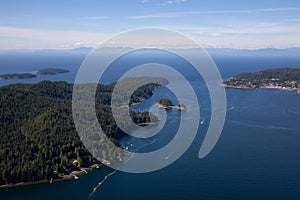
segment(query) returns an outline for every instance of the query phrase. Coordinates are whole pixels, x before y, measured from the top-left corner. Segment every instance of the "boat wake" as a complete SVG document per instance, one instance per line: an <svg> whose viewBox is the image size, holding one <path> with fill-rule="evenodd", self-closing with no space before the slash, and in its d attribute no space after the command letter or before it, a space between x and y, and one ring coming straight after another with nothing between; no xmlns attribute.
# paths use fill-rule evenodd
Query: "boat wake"
<svg viewBox="0 0 300 200"><path fill-rule="evenodd" d="M94 187L92 192L90 193L89 198L90 199L92 199L93 198L95 194L101 186L106 180L117 172L120 168L120 167L116 169L112 172L107 175ZM138 151L140 149L150 145L156 142L156 140L155 139L150 142L140 146L135 149L134 150L134 151ZM133 158L133 154L131 154L131 155L128 159L124 161L125 163L129 161L129 160Z"/></svg>
<svg viewBox="0 0 300 200"><path fill-rule="evenodd" d="M251 127L263 129L271 129L287 131L297 131L300 129L288 127L283 126L279 126L267 125L251 123L239 121L233 120L228 120L228 122L233 123L238 125Z"/></svg>
<svg viewBox="0 0 300 200"><path fill-rule="evenodd" d="M134 152L136 152L143 148L144 148L155 143L156 141L156 139L151 140L149 143L147 143L142 145L134 149Z"/></svg>
<svg viewBox="0 0 300 200"><path fill-rule="evenodd" d="M227 111L230 111L236 108L234 106L230 106L232 107L227 108Z"/></svg>
<svg viewBox="0 0 300 200"><path fill-rule="evenodd" d="M92 198L97 191L100 186L111 176L115 174L118 170L117 168L116 170L115 170L107 175L102 179L103 180L99 182L95 188L94 186L92 193L90 193L89 198L89 199L93 199Z"/></svg>

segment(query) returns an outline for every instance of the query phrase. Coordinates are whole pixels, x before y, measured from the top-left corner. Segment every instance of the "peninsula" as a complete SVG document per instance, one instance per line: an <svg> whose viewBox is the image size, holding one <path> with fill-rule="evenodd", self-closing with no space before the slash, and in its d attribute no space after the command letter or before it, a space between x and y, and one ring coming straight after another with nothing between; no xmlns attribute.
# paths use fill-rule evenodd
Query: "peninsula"
<svg viewBox="0 0 300 200"><path fill-rule="evenodd" d="M236 88L244 88L248 89L257 88L272 88L286 90L290 90L300 92L300 68L279 68L277 69L270 69L257 72L252 72L239 74L233 77L229 80L222 83L221 86L225 87Z"/></svg>
<svg viewBox="0 0 300 200"><path fill-rule="evenodd" d="M122 161L124 147L118 141L126 134L119 128L114 120L111 109L111 95L116 83L112 83L107 85L99 84L97 86L95 109L97 117L104 133L113 143L107 143L105 138L100 138L93 147L99 154L103 160L99 161L92 156L81 141L76 131L72 115L72 100L73 84L61 81L57 82L44 81L34 84L13 84L0 87L1 96L0 97L0 119L1 128L0 153L1 157L0 162L0 187L7 187L24 184L29 184L43 182L50 182L72 178L78 179L78 173L87 173L88 169L97 168L103 163L110 163ZM153 93L153 91L162 85L151 83L138 88L131 97L130 101L138 103L149 98ZM130 115L133 121L138 125L145 125L157 122L158 118L150 112L140 112L130 111ZM136 82L138 78L127 78L126 84L132 84ZM82 84L82 89L83 97L89 86L88 84ZM117 150L113 148L113 144L121 148ZM92 125L87 128L93 129ZM167 82L162 79L162 83Z"/></svg>
<svg viewBox="0 0 300 200"><path fill-rule="evenodd" d="M15 79L24 79L33 78L37 76L37 75L30 73L8 73L6 74L0 75L0 80Z"/></svg>

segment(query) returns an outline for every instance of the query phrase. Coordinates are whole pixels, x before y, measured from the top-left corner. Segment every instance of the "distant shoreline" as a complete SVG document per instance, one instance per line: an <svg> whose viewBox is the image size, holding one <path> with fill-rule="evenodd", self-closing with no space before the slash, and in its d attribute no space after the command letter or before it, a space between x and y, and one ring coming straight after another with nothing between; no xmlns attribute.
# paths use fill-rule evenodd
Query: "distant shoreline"
<svg viewBox="0 0 300 200"><path fill-rule="evenodd" d="M41 69L34 73L8 73L0 75L0 80L18 79L28 79L35 78L39 76L48 75L55 75L63 73L68 73L69 71L64 69L56 68L44 68L46 69Z"/></svg>
<svg viewBox="0 0 300 200"><path fill-rule="evenodd" d="M300 93L300 88L283 87L279 86L264 86L254 87L240 86L236 86L228 85L223 83L219 85L222 87L228 88L243 89L250 89L248 90L257 89L275 89L287 91L292 91Z"/></svg>
<svg viewBox="0 0 300 200"><path fill-rule="evenodd" d="M298 93L300 92L300 68L277 68L273 69L269 69L261 71L255 72L240 73L234 76L230 79L220 84L220 86L225 87L231 88L250 89L262 88L269 89L277 89L290 91L294 91Z"/></svg>

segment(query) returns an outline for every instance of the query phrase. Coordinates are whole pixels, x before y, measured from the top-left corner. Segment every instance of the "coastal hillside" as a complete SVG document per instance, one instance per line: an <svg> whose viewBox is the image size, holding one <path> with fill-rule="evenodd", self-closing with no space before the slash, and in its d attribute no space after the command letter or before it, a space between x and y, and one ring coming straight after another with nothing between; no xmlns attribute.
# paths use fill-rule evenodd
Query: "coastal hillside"
<svg viewBox="0 0 300 200"><path fill-rule="evenodd" d="M225 87L242 88L275 88L287 90L294 90L299 92L300 90L300 68L280 68L276 69L273 69L265 70L257 72L252 72L239 74L233 77L229 80L225 82L221 85Z"/></svg>
<svg viewBox="0 0 300 200"><path fill-rule="evenodd" d="M20 183L21 182L31 182L61 178L69 175L73 170L80 170L81 167L89 167L95 164L100 164L85 148L76 132L72 116L72 93L73 85L65 82L56 82L44 81L36 84L16 84L0 87L0 134L1 138L0 143L0 185ZM115 144L120 146L117 140L125 134L117 126L112 116L110 106L111 96L115 83L104 85L99 84L96 95L96 109L98 120L103 129L103 131ZM132 98L132 102L140 102L139 96L146 100L152 95L152 91L160 85L156 84L148 84L138 89L134 94ZM102 146L100 154L106 161L120 160L120 152L113 151L111 146L102 141ZM131 112L132 119L137 123L150 121L149 112L139 113Z"/></svg>

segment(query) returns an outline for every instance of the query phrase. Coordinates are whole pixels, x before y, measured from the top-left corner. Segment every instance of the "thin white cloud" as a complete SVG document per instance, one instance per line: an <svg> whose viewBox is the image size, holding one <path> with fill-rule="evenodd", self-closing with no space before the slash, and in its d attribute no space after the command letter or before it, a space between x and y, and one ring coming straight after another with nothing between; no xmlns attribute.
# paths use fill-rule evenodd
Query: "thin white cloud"
<svg viewBox="0 0 300 200"><path fill-rule="evenodd" d="M79 47L80 46L96 46L100 43L109 38L110 34L79 31L50 31L35 29L28 29L2 26L0 29L0 37L1 49L14 49L22 47L30 49L55 48Z"/></svg>
<svg viewBox="0 0 300 200"><path fill-rule="evenodd" d="M240 48L263 48L270 47L275 48L300 47L300 27L289 23L284 21L272 22L266 22L240 21L226 26L206 26L184 25L160 26L163 28L167 28L181 32L186 34L200 43L206 47L217 47Z"/></svg>
<svg viewBox="0 0 300 200"><path fill-rule="evenodd" d="M161 13L161 14L145 15L134 16L130 16L127 18L132 19L146 19L161 18L171 18L178 17L182 14L174 13Z"/></svg>
<svg viewBox="0 0 300 200"><path fill-rule="evenodd" d="M182 3L188 1L186 0L140 0L140 2L145 4L146 3L154 3L158 5L169 5L175 3Z"/></svg>
<svg viewBox="0 0 300 200"><path fill-rule="evenodd" d="M265 12L281 12L296 11L300 11L300 7L283 7L281 8L272 8L258 9L238 10L220 10L202 11L198 11L180 12L160 13L156 14L146 15L130 16L127 18L134 19L138 19L157 18L168 18L181 17L187 15L200 15L219 14L249 14Z"/></svg>
<svg viewBox="0 0 300 200"><path fill-rule="evenodd" d="M188 1L186 0L166 0L168 1L164 1L164 2L160 4L163 5L170 5L176 3L182 3Z"/></svg>
<svg viewBox="0 0 300 200"><path fill-rule="evenodd" d="M292 19L287 19L284 21L289 22L300 22L300 18L296 18Z"/></svg>
<svg viewBox="0 0 300 200"><path fill-rule="evenodd" d="M277 48L300 47L300 27L295 25L294 23L298 23L298 18L279 21L263 21L255 22L253 21L237 20L223 24L223 26L213 25L204 26L190 25L168 25L170 26L161 25L160 28L167 28L178 31L187 35L204 46L205 47L247 48L249 49L270 47ZM50 31L35 29L29 29L0 26L0 49L17 49L21 48L32 49L39 49L50 48L54 49L73 48L83 46L89 46L96 47L102 42L114 35L116 35L120 32L117 31L113 33L102 32L98 33L94 32L76 31ZM130 40L132 44L139 43L143 38L135 37ZM178 44L177 40L173 39L175 45L179 45L183 46L185 44ZM167 37L159 41L167 41L168 37ZM124 46L126 46L126 40L124 40ZM150 46L153 41L149 41Z"/></svg>
<svg viewBox="0 0 300 200"><path fill-rule="evenodd" d="M249 23L245 22L244 23L243 25L234 25L226 27L212 26L211 27L207 26L190 26L182 25L172 26L168 26L168 29L169 28L193 34L201 34L210 35L215 34L213 35L223 36L227 34L243 34L262 35L260 36L266 35L270 35L279 34L286 35L295 34L293 35L299 34L300 36L300 28L296 26L290 26L283 24L279 23L281 22L276 23L272 23L262 22L258 23L248 22Z"/></svg>
<svg viewBox="0 0 300 200"><path fill-rule="evenodd" d="M77 19L82 20L93 20L104 19L108 19L113 17L107 16L90 16L88 17L82 17Z"/></svg>
<svg viewBox="0 0 300 200"><path fill-rule="evenodd" d="M150 0L140 0L141 3L146 3L150 2Z"/></svg>
<svg viewBox="0 0 300 200"><path fill-rule="evenodd" d="M270 36L266 38L256 37L240 37L236 35L229 35L225 37L215 37L195 36L193 37L200 45L206 48L225 48L246 49L252 49L273 48L283 48L300 47L300 36L295 36L291 38L284 36Z"/></svg>

